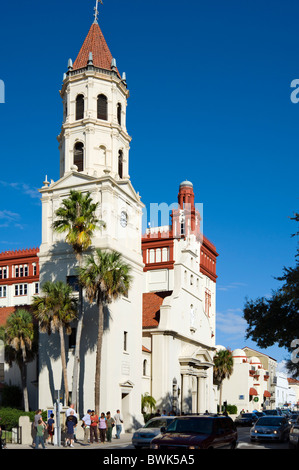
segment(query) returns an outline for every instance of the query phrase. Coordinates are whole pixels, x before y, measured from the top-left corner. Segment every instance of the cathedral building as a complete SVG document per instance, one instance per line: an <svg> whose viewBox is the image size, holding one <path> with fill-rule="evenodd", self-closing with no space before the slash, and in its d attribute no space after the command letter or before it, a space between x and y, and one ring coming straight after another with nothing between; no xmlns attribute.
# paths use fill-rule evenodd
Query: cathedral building
<svg viewBox="0 0 299 470"><path fill-rule="evenodd" d="M170 226L152 227L142 234L142 213L144 206L129 177L129 152L131 139L126 128L126 111L129 94L125 75L120 73L103 35L96 16L75 60L69 60L60 92L63 112L61 131L58 137L60 178L56 181L45 180L40 190L42 206L42 236L40 248L33 255L34 260L24 259L22 272L30 273L30 291L31 297L45 281L58 281L71 282L77 274L78 262L71 247L65 241L65 236L52 231L56 211L73 189L89 194L97 204L97 217L105 222L106 227L97 229L92 240L92 249L117 250L131 267L133 282L127 295L112 303L105 311L104 333L102 350L101 411L121 409L127 431L143 422L141 411L141 395L147 393L156 399L158 408L179 412L195 412L214 411L213 380L213 357L215 353L216 291L216 248L202 233L200 212L196 206L193 186L190 181L183 181L179 187L177 208L172 210ZM89 408L94 408L94 381L98 309L86 301L84 307L84 319L80 349L79 397L78 410L81 415ZM56 390L62 390L62 375L58 335L40 334L37 374L38 392L37 402L31 407L44 409L52 405ZM70 339L67 355L68 381L71 386L74 360L74 344ZM10 254L0 254L0 274L11 269ZM0 306L15 308L18 303L10 297L3 302ZM0 293L7 285L0 278ZM21 265L21 253L15 265ZM26 304L30 304L31 298L26 296ZM11 285L17 281L8 278Z"/></svg>

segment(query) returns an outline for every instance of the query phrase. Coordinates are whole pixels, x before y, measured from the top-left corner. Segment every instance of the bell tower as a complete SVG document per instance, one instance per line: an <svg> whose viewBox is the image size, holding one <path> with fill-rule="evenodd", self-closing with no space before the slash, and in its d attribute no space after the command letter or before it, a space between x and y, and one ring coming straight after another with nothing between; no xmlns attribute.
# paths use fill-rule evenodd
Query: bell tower
<svg viewBox="0 0 299 470"><path fill-rule="evenodd" d="M60 177L73 170L95 177L100 177L108 174L117 180L129 178L129 146L131 139L126 130L126 110L129 93L127 87L125 74L121 76L97 21L97 6L95 19L79 52L74 62L69 58L67 71L64 75L63 85L60 93L63 103L63 121L61 131L58 137L60 153Z"/></svg>
<svg viewBox="0 0 299 470"><path fill-rule="evenodd" d="M116 250L131 267L132 282L128 293L107 306L105 313L101 371L103 379L101 383L101 409L122 409L125 426L129 427L143 419L140 410L140 398L142 391L142 298L144 279L141 249L143 203L139 194L135 191L129 176L129 149L131 138L126 131L126 108L129 94L125 76L120 74L97 21L97 1L95 19L74 62L70 59L60 92L63 104L63 123L58 137L60 154L60 178L56 181L45 179L44 185L40 190L42 197L42 242L39 253L40 276L41 282L59 280L65 282L77 275L77 260L71 247L65 242L65 235L53 231L53 225L57 210L73 189L90 194L93 202L97 203L97 219L105 221L105 227L98 227L94 232L89 251L83 254L84 258L96 248L107 251ZM94 381L96 354L94 343L97 329L98 307L84 300L84 311L79 381L80 413L91 407L94 400L93 388L88 385ZM39 379L40 407L44 409L51 400L51 388L48 384L48 371L50 367L55 381L60 388L61 372L60 364L54 356L49 359L51 349L47 338L43 337L40 349L40 370ZM71 380L74 356L70 350L68 356L69 385ZM113 388L110 380L113 375Z"/></svg>

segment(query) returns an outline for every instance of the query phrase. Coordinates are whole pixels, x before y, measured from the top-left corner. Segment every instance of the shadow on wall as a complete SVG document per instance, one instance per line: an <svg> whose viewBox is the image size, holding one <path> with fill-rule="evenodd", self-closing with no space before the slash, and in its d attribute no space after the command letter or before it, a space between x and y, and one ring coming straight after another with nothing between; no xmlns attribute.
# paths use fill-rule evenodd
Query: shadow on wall
<svg viewBox="0 0 299 470"><path fill-rule="evenodd" d="M84 383L86 355L89 352L95 351L97 342L98 322L98 309L97 305L89 303L83 296L83 325L80 346L80 361L78 385L79 391L79 398L78 411L81 416L86 410L83 409L84 397ZM73 251L66 242L57 242L53 246L48 260L43 263L40 275L40 282L41 286L46 280L67 282L68 277L73 279L77 274L78 263ZM62 397L64 393L62 372L58 383L55 382L52 363L60 360L60 341L58 333L48 335L47 333L40 333L40 343L41 347L39 357L39 371L46 367L48 375L48 381L53 402L55 401L55 390L60 387ZM108 308L104 308L104 331L109 330L110 326L111 316ZM74 354L74 348L69 348L68 335L65 335L66 341L66 357L68 364L71 356ZM72 328L76 328L77 322L73 322ZM90 254L91 250L86 253ZM72 384L69 384L70 389Z"/></svg>

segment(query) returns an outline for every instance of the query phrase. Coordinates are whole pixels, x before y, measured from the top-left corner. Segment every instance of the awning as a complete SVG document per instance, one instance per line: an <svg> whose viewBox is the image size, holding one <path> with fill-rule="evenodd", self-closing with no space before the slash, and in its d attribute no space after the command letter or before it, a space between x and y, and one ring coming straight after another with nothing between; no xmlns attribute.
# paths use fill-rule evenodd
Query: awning
<svg viewBox="0 0 299 470"><path fill-rule="evenodd" d="M264 397L271 397L271 393L269 391L265 390L264 393Z"/></svg>
<svg viewBox="0 0 299 470"><path fill-rule="evenodd" d="M249 393L250 396L257 395L258 395L258 393L256 389L254 388L250 388Z"/></svg>

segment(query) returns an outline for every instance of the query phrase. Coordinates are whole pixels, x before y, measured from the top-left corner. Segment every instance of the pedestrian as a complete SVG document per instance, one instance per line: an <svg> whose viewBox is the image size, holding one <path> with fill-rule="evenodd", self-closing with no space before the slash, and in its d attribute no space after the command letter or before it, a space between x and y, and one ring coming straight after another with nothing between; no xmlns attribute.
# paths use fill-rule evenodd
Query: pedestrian
<svg viewBox="0 0 299 470"><path fill-rule="evenodd" d="M112 417L110 412L109 410L106 414L107 424L107 431L106 435L107 439L107 442L111 442L112 438L112 432L113 428L115 425L114 419Z"/></svg>
<svg viewBox="0 0 299 470"><path fill-rule="evenodd" d="M94 410L92 410L90 418L91 418L90 435L90 442L93 443L93 439L98 443L98 428L99 419L97 415Z"/></svg>
<svg viewBox="0 0 299 470"><path fill-rule="evenodd" d="M68 409L67 408L66 415L66 420L69 415L70 417L71 411L74 411L74 415L77 419L77 423L78 421L78 414L76 412L74 403L73 405L72 403ZM77 442L76 435L74 431L74 441Z"/></svg>
<svg viewBox="0 0 299 470"><path fill-rule="evenodd" d="M102 412L99 421L99 427L100 437L101 443L105 444L105 440L107 428L107 421L105 415L106 414Z"/></svg>
<svg viewBox="0 0 299 470"><path fill-rule="evenodd" d="M33 448L36 444L37 428L37 427L39 423L39 420L42 420L43 427L44 426L46 426L44 422L42 418L42 411L41 409L37 409L34 416L33 427Z"/></svg>
<svg viewBox="0 0 299 470"><path fill-rule="evenodd" d="M116 426L116 434L115 438L118 439L120 439L120 435L122 430L123 419L121 415L119 408L116 412L115 416L114 414L114 419Z"/></svg>
<svg viewBox="0 0 299 470"><path fill-rule="evenodd" d="M75 415L74 410L72 410L66 420L67 434L66 440L65 442L65 446L69 445L70 447L74 447L73 442L74 444L74 431L77 425L77 419Z"/></svg>
<svg viewBox="0 0 299 470"><path fill-rule="evenodd" d="M82 426L84 429L84 438L83 442L84 444L88 444L88 437L90 437L90 433L91 417L91 411L89 408L85 416L83 417L82 422Z"/></svg>
<svg viewBox="0 0 299 470"><path fill-rule="evenodd" d="M35 445L35 449L38 449L39 444L41 444L43 449L47 448L45 447L44 438L45 424L41 418L38 421L38 423L36 429L36 436Z"/></svg>
<svg viewBox="0 0 299 470"><path fill-rule="evenodd" d="M49 444L49 440L53 446L54 444L53 440L54 434L54 422L55 424L54 418L54 414L52 413L51 412L50 417L47 422L47 431L48 433L47 444Z"/></svg>
<svg viewBox="0 0 299 470"><path fill-rule="evenodd" d="M156 417L160 417L161 416L160 412L160 408L159 410L158 408L154 416Z"/></svg>

